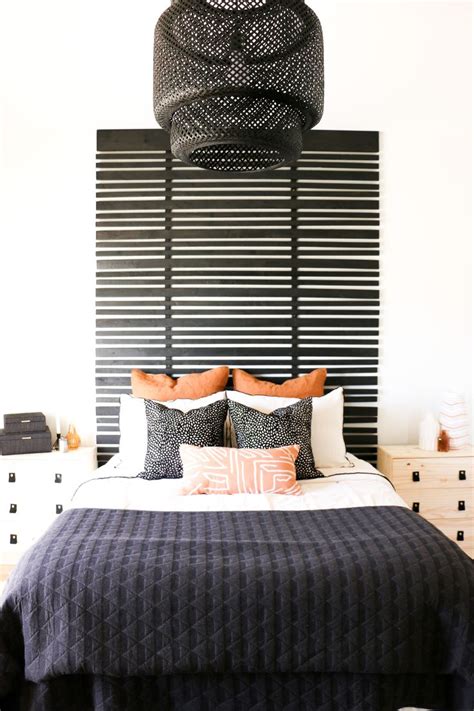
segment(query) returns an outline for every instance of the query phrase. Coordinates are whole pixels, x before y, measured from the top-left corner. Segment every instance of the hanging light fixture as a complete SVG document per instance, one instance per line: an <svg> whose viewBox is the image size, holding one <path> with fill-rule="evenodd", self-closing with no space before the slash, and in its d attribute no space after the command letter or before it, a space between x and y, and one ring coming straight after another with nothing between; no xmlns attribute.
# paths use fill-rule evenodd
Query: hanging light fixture
<svg viewBox="0 0 474 711"><path fill-rule="evenodd" d="M274 168L294 161L299 157L302 146L302 133L317 124L322 117L324 100L323 43L320 22L312 10L301 0L173 0L172 4L159 18L155 32L154 55L154 114L161 127L170 132L171 149L174 155L186 163L206 169L230 172L250 172Z"/></svg>

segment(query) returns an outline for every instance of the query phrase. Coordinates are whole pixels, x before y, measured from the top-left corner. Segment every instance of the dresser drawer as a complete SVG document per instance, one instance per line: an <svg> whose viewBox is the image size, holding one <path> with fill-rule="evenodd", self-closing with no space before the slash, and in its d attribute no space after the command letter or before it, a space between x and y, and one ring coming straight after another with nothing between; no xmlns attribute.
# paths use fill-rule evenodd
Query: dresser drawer
<svg viewBox="0 0 474 711"><path fill-rule="evenodd" d="M55 516L63 512L70 505L70 497L67 492L58 490L57 495L53 498L49 496L31 496L26 499L24 496L14 496L19 492L12 491L11 495L7 498L3 497L0 501L0 522L6 522L11 523L26 516L32 521L42 517L53 520Z"/></svg>
<svg viewBox="0 0 474 711"><path fill-rule="evenodd" d="M9 456L0 456L0 563L16 563L22 554L70 504L71 498L80 483L89 478L96 467L96 450L92 447L82 447L76 450L65 453L55 452Z"/></svg>
<svg viewBox="0 0 474 711"><path fill-rule="evenodd" d="M464 520L472 522L474 513L473 506L473 493L472 489L462 490L458 488L442 488L438 489L418 488L414 485L407 487L396 486L397 492L413 511L419 513L425 518L430 520L447 518L458 520Z"/></svg>
<svg viewBox="0 0 474 711"><path fill-rule="evenodd" d="M9 562L13 558L17 559L30 545L42 535L55 520L56 516L47 516L43 512L42 515L34 519L29 516L16 514L11 516L8 520L4 519L0 520L0 563Z"/></svg>
<svg viewBox="0 0 474 711"><path fill-rule="evenodd" d="M35 497L43 492L46 496L56 498L60 491L62 496L69 498L84 478L89 478L90 474L80 467L70 467L66 470L56 467L39 467L32 464L21 464L16 466L3 467L0 471L0 500L23 496L30 498Z"/></svg>
<svg viewBox="0 0 474 711"><path fill-rule="evenodd" d="M464 523L456 519L435 519L431 520L431 523L441 530L444 534L457 543L470 557L474 557L474 521L472 518Z"/></svg>
<svg viewBox="0 0 474 711"><path fill-rule="evenodd" d="M397 488L413 484L419 488L450 487L456 487L467 489L473 487L472 470L472 460L464 458L427 459L402 459L394 460L390 477Z"/></svg>
<svg viewBox="0 0 474 711"><path fill-rule="evenodd" d="M33 543L36 531L31 528L26 520L19 518L11 522L0 521L0 563L7 563L13 560L17 560L20 555ZM44 531L48 527L45 524Z"/></svg>
<svg viewBox="0 0 474 711"><path fill-rule="evenodd" d="M40 489L54 484L56 472L48 468L35 466L33 463L25 464L20 463L15 465L13 461L9 467L4 466L0 468L0 491L3 496L14 490L23 490L27 491ZM61 473L59 469L57 473Z"/></svg>

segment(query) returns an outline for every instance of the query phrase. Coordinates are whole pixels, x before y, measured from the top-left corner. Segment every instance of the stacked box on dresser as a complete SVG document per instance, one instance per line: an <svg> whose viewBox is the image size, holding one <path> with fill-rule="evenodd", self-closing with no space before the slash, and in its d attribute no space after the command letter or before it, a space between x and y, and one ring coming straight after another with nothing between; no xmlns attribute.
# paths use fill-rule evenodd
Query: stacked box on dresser
<svg viewBox="0 0 474 711"><path fill-rule="evenodd" d="M5 455L15 455L19 454L49 452L52 447L51 438L51 433L46 424L45 414L38 412L32 413L17 413L4 415L4 429L0 431L0 454Z"/></svg>

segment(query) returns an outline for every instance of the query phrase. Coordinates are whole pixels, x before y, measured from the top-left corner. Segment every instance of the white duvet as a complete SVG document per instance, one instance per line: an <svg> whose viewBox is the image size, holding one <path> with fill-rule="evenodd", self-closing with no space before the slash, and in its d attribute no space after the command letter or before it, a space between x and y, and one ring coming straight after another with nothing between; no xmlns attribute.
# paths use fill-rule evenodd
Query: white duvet
<svg viewBox="0 0 474 711"><path fill-rule="evenodd" d="M326 477L299 482L303 491L303 496L268 494L206 495L181 496L177 493L183 483L182 479L168 479L151 481L136 477L137 473L125 468L117 454L90 479L79 486L70 503L69 508L107 508L137 510L177 511L270 510L309 510L358 507L363 506L406 506L387 479L380 474L372 465L351 455L347 455L353 466L340 469L327 468L321 470Z"/></svg>

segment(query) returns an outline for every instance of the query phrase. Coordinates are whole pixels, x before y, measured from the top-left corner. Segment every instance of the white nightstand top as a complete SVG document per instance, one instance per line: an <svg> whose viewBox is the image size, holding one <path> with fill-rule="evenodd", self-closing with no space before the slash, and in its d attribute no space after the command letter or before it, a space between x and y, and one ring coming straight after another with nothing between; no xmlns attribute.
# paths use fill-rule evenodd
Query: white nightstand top
<svg viewBox="0 0 474 711"><path fill-rule="evenodd" d="M394 459L421 458L443 458L450 457L455 458L474 457L474 447L470 446L456 450L451 450L447 452L443 452L423 450L415 445L379 445L378 449L383 451Z"/></svg>

